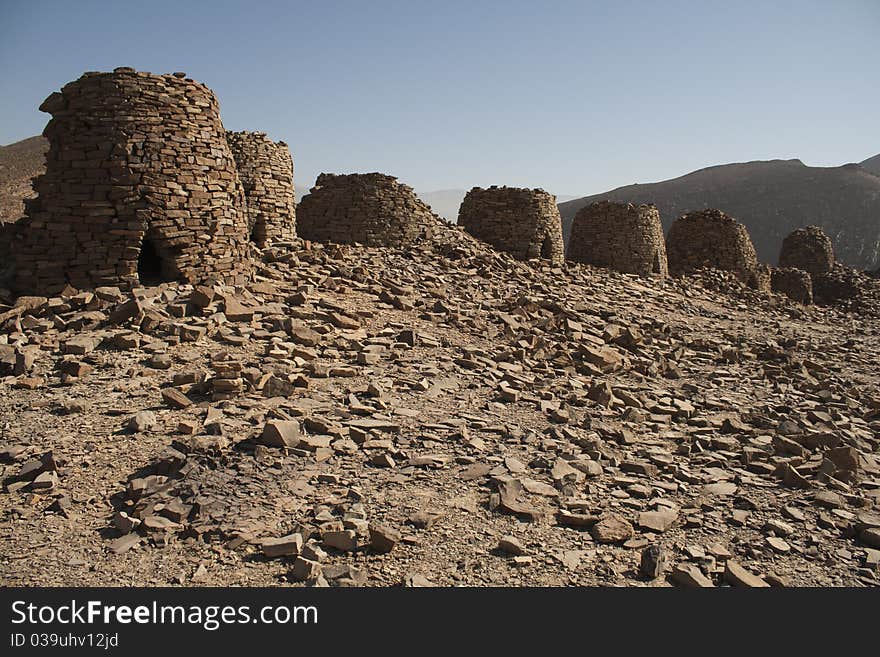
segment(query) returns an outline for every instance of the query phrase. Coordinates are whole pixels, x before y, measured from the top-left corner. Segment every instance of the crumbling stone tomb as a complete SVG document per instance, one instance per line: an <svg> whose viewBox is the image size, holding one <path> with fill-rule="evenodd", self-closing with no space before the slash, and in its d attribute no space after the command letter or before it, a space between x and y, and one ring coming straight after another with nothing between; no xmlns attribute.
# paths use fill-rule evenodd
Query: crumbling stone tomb
<svg viewBox="0 0 880 657"><path fill-rule="evenodd" d="M567 256L570 260L643 276L656 275L664 277L668 274L667 254L659 212L655 206L607 201L600 201L580 209L574 217Z"/></svg>
<svg viewBox="0 0 880 657"><path fill-rule="evenodd" d="M810 226L793 231L783 240L779 256L779 267L784 268L788 267L802 270L812 275L817 275L830 272L834 265L834 258L832 240L817 226Z"/></svg>
<svg viewBox="0 0 880 657"><path fill-rule="evenodd" d="M325 173L319 175L313 188L301 200L297 208L297 233L304 239L321 242L346 243L358 243L368 246L385 246L400 247L409 245L420 238L429 237L440 220L414 193L411 187L398 182L397 177L375 173L341 175Z"/></svg>
<svg viewBox="0 0 880 657"><path fill-rule="evenodd" d="M262 247L271 242L295 239L295 200L292 159L287 145L284 141L274 142L263 132L236 132L228 131L227 137L245 193L248 213L248 228L251 241Z"/></svg>
<svg viewBox="0 0 880 657"><path fill-rule="evenodd" d="M810 295L805 295L800 287L785 285L774 286L774 290L802 303L818 302L828 304L858 296L861 292L862 284L859 277L855 272L835 261L831 239L817 226L809 226L794 231L783 240L779 257L779 266L787 271L790 278L798 277L802 280L801 287L809 285Z"/></svg>
<svg viewBox="0 0 880 657"><path fill-rule="evenodd" d="M15 287L20 291L52 293L68 285L83 289L105 285L132 285L174 280L194 281L213 277L235 283L247 270L247 222L244 194L221 122L217 100L211 90L181 74L155 75L124 67L110 73L89 72L49 96L39 108L53 115L43 133L50 141L46 172L33 181L38 196L27 203L25 218L20 223L14 251Z"/></svg>
<svg viewBox="0 0 880 657"><path fill-rule="evenodd" d="M772 291L782 294L797 302L804 304L813 304L813 288L811 276L808 272L792 267L772 269L771 287Z"/></svg>
<svg viewBox="0 0 880 657"><path fill-rule="evenodd" d="M519 260L546 259L560 265L564 259L564 247L561 220L555 196L541 189L530 189L493 186L487 189L474 187L465 196L459 210L458 222L468 233L502 251L508 252Z"/></svg>
<svg viewBox="0 0 880 657"><path fill-rule="evenodd" d="M716 208L686 213L672 223L666 238L666 248L670 275L678 275L704 268L710 268L731 271L743 282L755 288L762 287L758 275L758 264L756 252L746 227Z"/></svg>

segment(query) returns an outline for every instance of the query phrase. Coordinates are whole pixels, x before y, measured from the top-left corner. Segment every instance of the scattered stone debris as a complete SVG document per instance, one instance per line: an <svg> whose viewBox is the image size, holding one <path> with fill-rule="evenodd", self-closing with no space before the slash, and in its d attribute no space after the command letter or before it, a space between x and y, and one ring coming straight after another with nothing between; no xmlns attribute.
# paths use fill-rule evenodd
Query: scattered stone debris
<svg viewBox="0 0 880 657"><path fill-rule="evenodd" d="M50 296L19 296L0 290L0 456L4 502L0 525L3 582L18 585L55 584L389 586L511 585L756 586L878 586L880 561L880 403L878 370L877 279L859 279L860 293L845 303L804 305L744 282L738 272L702 268L672 277L642 277L574 262L520 261L425 213L430 230L383 246L308 242L296 237L247 247L256 255L249 278L59 290Z"/></svg>

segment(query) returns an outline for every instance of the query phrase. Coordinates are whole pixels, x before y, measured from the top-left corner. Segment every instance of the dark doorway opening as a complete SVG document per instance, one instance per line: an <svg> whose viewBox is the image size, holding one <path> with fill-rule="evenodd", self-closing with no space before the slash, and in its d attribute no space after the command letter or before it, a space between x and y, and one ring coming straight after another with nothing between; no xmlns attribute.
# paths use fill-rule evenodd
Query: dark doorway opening
<svg viewBox="0 0 880 657"><path fill-rule="evenodd" d="M553 253L553 244L552 240L549 236L544 239L541 248L541 257L545 259L552 259Z"/></svg>
<svg viewBox="0 0 880 657"><path fill-rule="evenodd" d="M267 236L265 216L261 215L254 220L249 233L249 241L260 248L264 247L267 240Z"/></svg>
<svg viewBox="0 0 880 657"><path fill-rule="evenodd" d="M659 252L655 251L652 269L652 273L657 274L662 273L660 260L660 256Z"/></svg>
<svg viewBox="0 0 880 657"><path fill-rule="evenodd" d="M155 244L150 238L144 238L142 243L138 261L138 275L141 285L149 286L171 281L176 280L174 276L169 274L169 269L166 265Z"/></svg>

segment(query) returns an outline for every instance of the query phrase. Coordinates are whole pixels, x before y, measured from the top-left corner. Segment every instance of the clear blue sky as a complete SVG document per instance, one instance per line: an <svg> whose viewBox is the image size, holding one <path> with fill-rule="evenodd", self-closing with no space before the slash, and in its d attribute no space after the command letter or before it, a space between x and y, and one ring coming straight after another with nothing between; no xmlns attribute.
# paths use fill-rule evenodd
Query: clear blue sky
<svg viewBox="0 0 880 657"><path fill-rule="evenodd" d="M0 0L0 145L41 132L48 116L35 109L48 94L87 70L107 70L124 65L158 73L182 71L215 89L227 129L263 130L289 143L295 159L297 188L311 186L318 172L385 171L423 191L494 184L541 187L558 194L590 194L625 184L669 178L713 163L796 157L811 165L834 166L880 153L880 0L785 0L545 2L424 1L299 2Z"/></svg>

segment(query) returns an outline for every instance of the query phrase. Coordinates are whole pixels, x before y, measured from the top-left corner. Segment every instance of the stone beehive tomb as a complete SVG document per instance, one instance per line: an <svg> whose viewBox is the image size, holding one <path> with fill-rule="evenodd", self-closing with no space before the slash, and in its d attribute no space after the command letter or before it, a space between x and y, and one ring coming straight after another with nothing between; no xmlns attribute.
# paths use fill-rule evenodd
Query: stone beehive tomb
<svg viewBox="0 0 880 657"><path fill-rule="evenodd" d="M432 213L429 207L416 197L411 187L400 183L393 176L377 173L339 175L323 173L318 176L315 186L301 200L297 208L297 231L302 238L319 242L358 243L370 246L407 246L419 238L429 236L440 219Z"/></svg>
<svg viewBox="0 0 880 657"><path fill-rule="evenodd" d="M666 276L668 272L666 247L659 213L655 206L607 201L601 201L582 208L574 217L568 251L568 259L623 272L645 276L653 274Z"/></svg>
<svg viewBox="0 0 880 657"><path fill-rule="evenodd" d="M458 222L471 235L521 260L543 258L558 264L564 260L564 247L560 214L554 196L543 190L492 186L487 189L475 187L468 192L460 206Z"/></svg>
<svg viewBox="0 0 880 657"><path fill-rule="evenodd" d="M249 234L252 241L261 247L273 241L293 239L296 235L295 224L295 201L292 159L287 145L284 141L274 142L262 132L229 132L226 136L234 158L247 200Z"/></svg>
<svg viewBox="0 0 880 657"><path fill-rule="evenodd" d="M677 219L671 226L666 239L666 249L670 274L678 275L704 268L711 268L732 271L741 281L757 287L756 273L758 269L756 252L746 227L716 208L688 213Z"/></svg>
<svg viewBox="0 0 880 657"><path fill-rule="evenodd" d="M785 295L793 300L803 304L813 304L813 288L811 276L805 271L795 268L779 268L772 270L771 285L772 291Z"/></svg>
<svg viewBox="0 0 880 657"><path fill-rule="evenodd" d="M812 275L818 275L830 272L834 265L834 258L832 240L817 226L810 226L793 231L783 240L779 257L779 268L796 268L807 272Z"/></svg>
<svg viewBox="0 0 880 657"><path fill-rule="evenodd" d="M111 73L88 73L47 98L40 109L53 115L43 133L50 143L45 174L34 180L37 197L28 203L15 246L15 284L18 291L53 292L69 284L76 288L154 283L167 280L240 279L246 267L247 227L243 191L221 121L217 101L211 90L179 73L161 76L120 67Z"/></svg>

